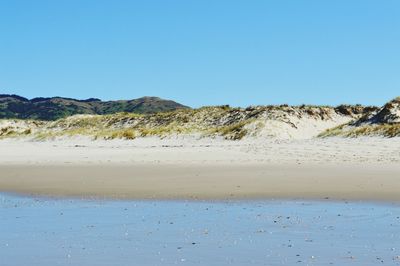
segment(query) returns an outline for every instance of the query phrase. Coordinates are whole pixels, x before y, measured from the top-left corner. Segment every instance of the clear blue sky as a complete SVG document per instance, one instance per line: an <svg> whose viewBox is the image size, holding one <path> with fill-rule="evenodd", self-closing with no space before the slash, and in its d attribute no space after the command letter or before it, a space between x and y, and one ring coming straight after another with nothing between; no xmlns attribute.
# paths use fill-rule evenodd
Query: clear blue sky
<svg viewBox="0 0 400 266"><path fill-rule="evenodd" d="M64 96L77 98L126 99L149 95L172 99L194 107L204 105L227 104L238 106L285 103L294 104L321 104L358 103L379 105L400 94L400 1L396 0L258 0L144 0L140 1L94 0L25 0L0 1L0 93L15 93L26 97L45 96Z"/></svg>

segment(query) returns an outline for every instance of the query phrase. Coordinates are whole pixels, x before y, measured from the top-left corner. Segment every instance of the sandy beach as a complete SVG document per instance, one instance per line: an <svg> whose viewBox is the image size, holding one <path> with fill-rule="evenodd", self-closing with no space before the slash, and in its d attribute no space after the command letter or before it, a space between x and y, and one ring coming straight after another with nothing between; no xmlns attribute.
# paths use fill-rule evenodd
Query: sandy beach
<svg viewBox="0 0 400 266"><path fill-rule="evenodd" d="M400 34L400 1L60 1L40 1L0 1L1 41L0 48L0 266L295 266L400 266Z"/></svg>
<svg viewBox="0 0 400 266"><path fill-rule="evenodd" d="M348 139L337 138L323 139L272 141L252 139L245 141L227 141L219 139L175 138L162 139L146 138L131 141L92 141L82 138L41 142L35 142L20 140L0 140L0 191L36 195L138 199L271 199L276 198L299 199L328 199L400 201L400 139L370 138Z"/></svg>

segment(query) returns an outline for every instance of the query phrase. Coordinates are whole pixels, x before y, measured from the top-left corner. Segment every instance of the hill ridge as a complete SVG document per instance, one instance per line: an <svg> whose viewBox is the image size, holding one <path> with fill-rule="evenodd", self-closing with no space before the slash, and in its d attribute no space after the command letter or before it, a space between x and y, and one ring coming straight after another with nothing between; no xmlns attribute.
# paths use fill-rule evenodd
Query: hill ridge
<svg viewBox="0 0 400 266"><path fill-rule="evenodd" d="M0 94L0 119L22 119L45 120L55 120L78 114L99 114L97 115L112 114L122 112L128 112L144 114L145 113L152 113L170 111L181 109L187 109L188 107L174 101L152 96L146 96L135 99L123 100L115 100L103 101L97 98L79 99L58 96L50 97L37 97L30 99L14 94Z"/></svg>

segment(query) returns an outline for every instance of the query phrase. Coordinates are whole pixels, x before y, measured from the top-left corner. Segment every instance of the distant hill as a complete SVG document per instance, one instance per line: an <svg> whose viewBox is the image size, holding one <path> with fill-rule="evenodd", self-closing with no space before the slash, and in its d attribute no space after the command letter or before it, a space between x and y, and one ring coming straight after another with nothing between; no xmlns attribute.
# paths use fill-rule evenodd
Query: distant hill
<svg viewBox="0 0 400 266"><path fill-rule="evenodd" d="M106 101L101 101L100 99L92 98L84 100L80 100L68 98L58 97L45 98L41 97L37 98L29 99L16 95L0 94L0 119L12 118L23 119L48 120L55 120L77 114L111 114L121 112L126 112L144 114L162 112L188 108L188 107L170 100L166 100L156 97L146 97L130 100Z"/></svg>

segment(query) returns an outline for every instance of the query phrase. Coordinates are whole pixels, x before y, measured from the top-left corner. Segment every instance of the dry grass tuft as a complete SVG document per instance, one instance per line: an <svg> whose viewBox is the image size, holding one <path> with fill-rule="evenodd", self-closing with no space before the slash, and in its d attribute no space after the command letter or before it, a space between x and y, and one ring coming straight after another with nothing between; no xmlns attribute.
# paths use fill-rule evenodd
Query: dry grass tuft
<svg viewBox="0 0 400 266"><path fill-rule="evenodd" d="M247 135L248 131L245 127L245 126L254 121L251 119L247 120L244 120L233 124L215 128L210 130L209 134L212 135L219 135L223 136L227 139L235 140L239 140L243 138Z"/></svg>
<svg viewBox="0 0 400 266"><path fill-rule="evenodd" d="M386 124L366 125L358 127L346 127L346 125L342 125L333 129L329 129L319 135L318 137L331 137L335 136L348 137L353 138L363 136L377 136L390 137L388 138L395 137L400 137L400 124Z"/></svg>

